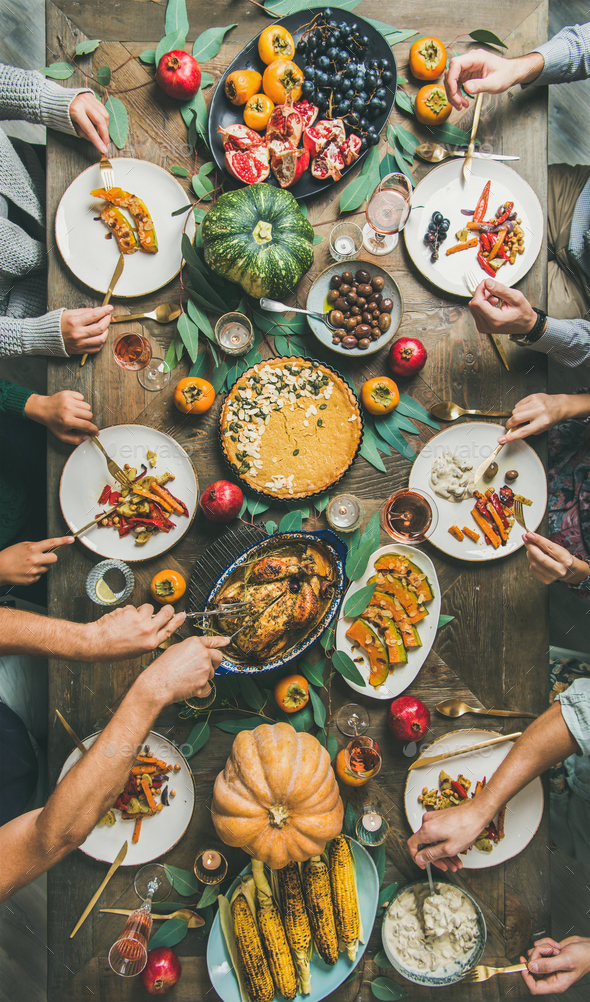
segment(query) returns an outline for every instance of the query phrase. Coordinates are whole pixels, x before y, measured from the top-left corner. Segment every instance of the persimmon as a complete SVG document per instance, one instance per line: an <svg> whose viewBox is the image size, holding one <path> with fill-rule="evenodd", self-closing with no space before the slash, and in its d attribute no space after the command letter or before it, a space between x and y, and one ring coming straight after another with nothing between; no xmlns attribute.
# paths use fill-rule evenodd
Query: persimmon
<svg viewBox="0 0 590 1002"><path fill-rule="evenodd" d="M293 713L303 708L309 702L309 684L307 680L304 676L297 674L293 674L281 679L276 685L274 691L274 697L277 704L281 709L288 713Z"/></svg>
<svg viewBox="0 0 590 1002"><path fill-rule="evenodd" d="M416 117L422 124L429 125L433 124L439 125L446 121L451 112L452 107L448 100L444 86L437 84L430 84L421 88L417 94L414 109Z"/></svg>
<svg viewBox="0 0 590 1002"><path fill-rule="evenodd" d="M155 601L161 604L172 604L179 600L184 594L186 590L186 581L180 573L172 569L167 569L159 572L153 577L150 586L150 592Z"/></svg>
<svg viewBox="0 0 590 1002"><path fill-rule="evenodd" d="M189 376L180 380L176 385L174 392L174 403L178 410L183 413L200 414L208 411L214 402L215 394L214 386L205 379L194 376Z"/></svg>
<svg viewBox="0 0 590 1002"><path fill-rule="evenodd" d="M361 398L363 405L370 414L375 415L387 414L394 410L399 403L400 397L398 387L394 380L386 376L378 376L366 381L363 385L361 391Z"/></svg>
<svg viewBox="0 0 590 1002"><path fill-rule="evenodd" d="M410 50L409 63L411 72L416 79L423 80L434 80L440 77L445 70L447 57L445 46L440 40L432 37L422 37L414 42Z"/></svg>
<svg viewBox="0 0 590 1002"><path fill-rule="evenodd" d="M260 90L262 79L261 74L254 70L237 70L227 76L224 86L225 94L234 106L240 106L246 104L249 99Z"/></svg>
<svg viewBox="0 0 590 1002"><path fill-rule="evenodd" d="M258 47L259 56L264 63L268 65L278 59L291 60L295 53L295 44L292 35L282 26L277 24L273 24L262 31L259 38Z"/></svg>
<svg viewBox="0 0 590 1002"><path fill-rule="evenodd" d="M275 105L267 95L261 93L255 95L249 99L244 108L244 122L248 127L257 131L261 131L265 130Z"/></svg>
<svg viewBox="0 0 590 1002"><path fill-rule="evenodd" d="M264 93L276 104L283 104L288 95L292 96L294 102L299 100L302 94L303 74L301 70L294 62L282 59L277 59L266 67L262 81Z"/></svg>

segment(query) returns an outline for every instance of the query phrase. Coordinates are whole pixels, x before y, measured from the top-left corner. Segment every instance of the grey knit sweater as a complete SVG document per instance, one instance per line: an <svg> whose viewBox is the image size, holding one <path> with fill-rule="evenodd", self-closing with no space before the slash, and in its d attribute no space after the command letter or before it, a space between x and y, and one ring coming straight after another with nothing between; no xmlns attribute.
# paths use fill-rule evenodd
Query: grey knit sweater
<svg viewBox="0 0 590 1002"><path fill-rule="evenodd" d="M8 137L0 127L0 356L31 354L67 356L61 332L61 309L46 314L45 178L37 157L27 144ZM0 64L0 120L24 120L37 123L74 135L75 130L68 111L73 99L88 88L66 89L44 78L42 74Z"/></svg>

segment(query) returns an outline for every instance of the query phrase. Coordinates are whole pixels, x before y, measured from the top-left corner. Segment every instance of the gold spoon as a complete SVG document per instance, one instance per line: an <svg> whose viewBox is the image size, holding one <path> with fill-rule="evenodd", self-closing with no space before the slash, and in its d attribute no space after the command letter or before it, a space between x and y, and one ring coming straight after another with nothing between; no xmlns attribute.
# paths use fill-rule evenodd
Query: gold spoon
<svg viewBox="0 0 590 1002"><path fill-rule="evenodd" d="M489 710L473 707L461 700L456 698L453 698L442 701L436 705L436 709L439 713L452 718L456 718L468 713L484 715L508 717L526 717L535 718L539 715L533 713L520 711L499 709L493 708Z"/></svg>
<svg viewBox="0 0 590 1002"><path fill-rule="evenodd" d="M181 919L187 923L188 928L198 928L205 924L205 920L191 909L183 908L168 914L159 914L152 912L152 918L156 920ZM101 913L124 915L128 916L134 913L128 909L113 909L105 908L100 910Z"/></svg>
<svg viewBox="0 0 590 1002"><path fill-rule="evenodd" d="M465 158L465 151L452 152L445 149L441 145L434 143L424 143L418 145L415 149L415 153L425 161L433 163L438 163L448 158L456 157ZM472 157L480 159L506 161L507 160L519 160L518 156L482 153L474 152Z"/></svg>
<svg viewBox="0 0 590 1002"><path fill-rule="evenodd" d="M474 416L493 417L509 417L512 411L496 411L490 410L484 411L476 409L466 409L451 401L443 401L434 405L430 409L430 413L435 417L441 420L448 421L453 421L464 415Z"/></svg>
<svg viewBox="0 0 590 1002"><path fill-rule="evenodd" d="M155 320L159 323L168 323L180 316L181 310L178 304L171 303L159 304L154 311L146 313L120 315L112 318L110 323L129 322L142 319L151 319Z"/></svg>

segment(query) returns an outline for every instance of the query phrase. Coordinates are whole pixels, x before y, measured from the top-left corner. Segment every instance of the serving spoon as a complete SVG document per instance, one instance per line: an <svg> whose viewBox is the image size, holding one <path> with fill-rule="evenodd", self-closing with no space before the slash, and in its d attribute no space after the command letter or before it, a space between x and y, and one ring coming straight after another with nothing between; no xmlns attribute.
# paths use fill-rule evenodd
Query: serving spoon
<svg viewBox="0 0 590 1002"><path fill-rule="evenodd" d="M438 163L448 158L456 157L465 158L466 154L465 151L449 151L440 145L435 143L424 143L418 145L415 149L415 153L422 159L428 162L434 163ZM518 160L519 156L515 156L474 152L472 156L478 159L506 161L511 160Z"/></svg>
<svg viewBox="0 0 590 1002"><path fill-rule="evenodd" d="M453 421L464 415L474 416L493 417L509 417L512 411L500 411L488 410L484 411L476 409L466 409L451 401L443 401L433 405L430 409L430 413L435 417L441 420L448 421Z"/></svg>
<svg viewBox="0 0 590 1002"><path fill-rule="evenodd" d="M260 298L260 305L263 309L272 312L293 312L311 316L321 321L332 330L336 329L334 325L330 323L329 318L331 310L321 314L304 309L291 306L266 298Z"/></svg>
<svg viewBox="0 0 590 1002"><path fill-rule="evenodd" d="M436 705L436 710L443 715L453 718L459 717L467 713L471 713L485 715L507 717L526 717L535 718L539 715L529 712L493 708L489 710L482 708L473 707L458 698L451 698L441 702Z"/></svg>

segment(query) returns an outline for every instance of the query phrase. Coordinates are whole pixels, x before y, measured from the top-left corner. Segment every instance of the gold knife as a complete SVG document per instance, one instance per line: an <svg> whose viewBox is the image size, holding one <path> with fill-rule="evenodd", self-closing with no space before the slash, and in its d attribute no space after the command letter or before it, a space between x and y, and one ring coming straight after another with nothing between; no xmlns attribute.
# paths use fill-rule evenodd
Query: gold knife
<svg viewBox="0 0 590 1002"><path fill-rule="evenodd" d="M418 759L409 766L408 771L412 770L467 753L498 744L520 737L523 732L515 732L508 735L501 735L478 744L456 750L435 756L426 757Z"/></svg>
<svg viewBox="0 0 590 1002"><path fill-rule="evenodd" d="M124 265L124 256L121 252L120 254L105 296L103 300L102 306L107 305L110 301L114 289L123 271ZM83 366L88 358L88 353L85 353L82 357L80 365Z"/></svg>
<svg viewBox="0 0 590 1002"><path fill-rule="evenodd" d="M506 368L509 372L509 366L504 346L502 342L502 338L494 333L490 332L490 336L502 361Z"/></svg>
<svg viewBox="0 0 590 1002"><path fill-rule="evenodd" d="M103 881L91 899L71 933L69 938L73 938L83 923L86 919L113 875L124 860L126 856L128 848L128 843L126 840L119 851L116 858Z"/></svg>
<svg viewBox="0 0 590 1002"><path fill-rule="evenodd" d="M469 144L466 156L463 162L463 180L466 182L471 171L471 164L473 156L476 135L480 117L483 100L483 92L480 92L477 96L474 109L474 115Z"/></svg>
<svg viewBox="0 0 590 1002"><path fill-rule="evenodd" d="M494 450L490 456L485 460L483 462L476 471L473 479L474 487L477 487L477 485L488 468L498 455L503 447L503 444L499 444Z"/></svg>
<svg viewBox="0 0 590 1002"><path fill-rule="evenodd" d="M85 754L88 749L84 745L70 725L57 708L56 713L63 726L68 734L82 754Z"/></svg>

